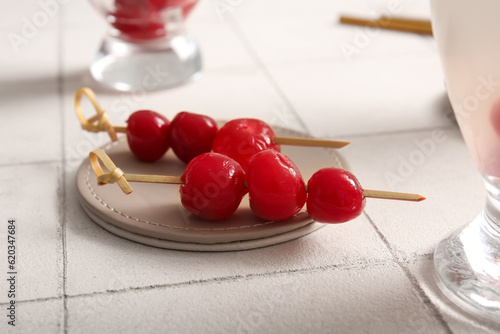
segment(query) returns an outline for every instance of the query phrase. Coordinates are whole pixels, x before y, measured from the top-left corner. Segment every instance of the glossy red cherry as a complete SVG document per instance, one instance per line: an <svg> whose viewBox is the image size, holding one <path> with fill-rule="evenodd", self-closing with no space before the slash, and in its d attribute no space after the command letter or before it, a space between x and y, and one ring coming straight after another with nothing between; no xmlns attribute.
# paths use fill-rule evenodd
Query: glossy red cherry
<svg viewBox="0 0 500 334"><path fill-rule="evenodd" d="M210 152L212 149L212 143L216 135L218 128L216 122L211 117L188 112L180 112L175 117L170 124L168 134L168 140L174 152L180 160L187 163L200 154Z"/></svg>
<svg viewBox="0 0 500 334"><path fill-rule="evenodd" d="M325 168L318 171L312 176L308 182L308 189L307 210L310 216L316 221L324 223L342 223L353 219L361 214L365 205L365 197L363 194L363 189L355 176L351 173L345 170L337 168Z"/></svg>
<svg viewBox="0 0 500 334"><path fill-rule="evenodd" d="M108 14L113 17L113 21L111 23L117 30L131 38L138 39L150 39L165 36L166 32L164 26L164 20L161 13L144 1L130 0L115 0L113 11Z"/></svg>
<svg viewBox="0 0 500 334"><path fill-rule="evenodd" d="M235 119L225 124L218 132L213 142L213 151L219 153L229 156L239 162L245 171L247 170L248 162L255 154L266 149L271 149L280 152L280 145L274 143L275 134L272 128L264 122L256 119Z"/></svg>
<svg viewBox="0 0 500 334"><path fill-rule="evenodd" d="M247 174L248 182L248 189L251 209L259 217L266 220L279 220L288 218L299 212L305 204L307 197L306 187L299 170L296 166L289 158L274 150L268 149L255 154L249 161Z"/></svg>
<svg viewBox="0 0 500 334"><path fill-rule="evenodd" d="M233 214L236 210L247 191L245 186L246 174L238 163L234 160L226 156L215 153L205 153L196 157L188 164L184 173L181 178L183 184L180 189L181 202L186 209L195 215L208 220L217 220L225 218Z"/></svg>
<svg viewBox="0 0 500 334"><path fill-rule="evenodd" d="M127 129L126 133L129 146L134 155L141 160L148 162L153 162L159 159L165 154L169 147L167 136L169 126L169 122L167 118L160 114L150 110L140 110L133 113L129 118L127 122Z"/></svg>

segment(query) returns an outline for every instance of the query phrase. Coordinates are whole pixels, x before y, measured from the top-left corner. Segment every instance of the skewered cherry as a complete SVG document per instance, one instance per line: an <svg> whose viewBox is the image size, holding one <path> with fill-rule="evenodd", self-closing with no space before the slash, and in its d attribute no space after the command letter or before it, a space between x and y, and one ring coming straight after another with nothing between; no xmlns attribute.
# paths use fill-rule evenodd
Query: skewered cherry
<svg viewBox="0 0 500 334"><path fill-rule="evenodd" d="M210 152L212 149L212 143L216 135L218 129L217 124L212 118L207 116L188 112L179 112L174 118L170 124L168 132L168 141L177 157L184 162L187 163L200 154Z"/></svg>
<svg viewBox="0 0 500 334"><path fill-rule="evenodd" d="M257 153L266 149L272 149L280 152L280 146L274 142L275 133L271 127L264 122L256 119L242 119L233 119L225 124L218 132L213 142L213 151L219 153L224 154L239 162L244 170L247 170L249 159Z"/></svg>
<svg viewBox="0 0 500 334"><path fill-rule="evenodd" d="M167 136L169 125L168 119L162 115L150 110L140 110L133 113L128 119L126 133L129 146L134 155L141 160L148 162L153 162L161 158L169 148L169 144Z"/></svg>
<svg viewBox="0 0 500 334"><path fill-rule="evenodd" d="M289 158L280 153L273 150L268 149L258 153L251 158L249 162L247 175L250 206L253 212L262 219L269 220L280 220L288 218L294 215L301 210L305 203L307 196L305 184L298 168Z"/></svg>
<svg viewBox="0 0 500 334"><path fill-rule="evenodd" d="M365 205L365 197L363 193L363 189L355 176L351 173L345 170L337 168L324 168L312 175L308 182L308 189L307 210L309 214L314 220L324 223L342 223L353 219L360 215Z"/></svg>
<svg viewBox="0 0 500 334"><path fill-rule="evenodd" d="M147 182L173 184L182 184L180 188L181 201L185 208L199 217L211 220L223 219L235 212L247 190L245 173L239 164L231 158L215 153L205 153L193 159L188 165L182 177L154 175L124 174L102 150L96 150L90 153L90 162L100 185L116 182L126 195L133 191L128 182ZM324 168L315 173L308 182L309 192L307 207L309 215L318 222L331 223L340 223L356 218L365 206L365 197L418 201L426 200L422 195L414 194L362 189L358 181L350 172L336 168ZM306 197L304 184L295 165L288 159L277 152L267 150L256 155L257 159L250 161L250 175L249 184L256 183L255 187L250 185L250 194L254 199L252 209L263 218L273 220L291 217L302 207ZM266 174L262 167L278 173L271 173L275 178L267 181L285 180L284 185L278 182L276 187L269 186L254 177ZM105 173L98 160L102 160L109 173ZM273 208L270 204L274 198L278 206ZM286 192L281 194L285 199L279 197L281 191Z"/></svg>
<svg viewBox="0 0 500 334"><path fill-rule="evenodd" d="M247 191L245 186L246 174L238 163L234 160L226 156L215 153L204 153L191 160L181 178L182 184L180 188L181 201L184 207L192 213L202 218L209 220L217 220L225 218L233 214L236 210Z"/></svg>

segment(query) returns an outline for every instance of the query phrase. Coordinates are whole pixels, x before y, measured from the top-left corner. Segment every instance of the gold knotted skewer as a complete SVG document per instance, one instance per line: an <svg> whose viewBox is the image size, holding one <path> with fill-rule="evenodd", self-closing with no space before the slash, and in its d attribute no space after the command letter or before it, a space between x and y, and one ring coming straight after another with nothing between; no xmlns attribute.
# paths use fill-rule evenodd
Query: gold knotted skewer
<svg viewBox="0 0 500 334"><path fill-rule="evenodd" d="M139 174L127 174L115 165L111 159L104 151L98 149L91 152L89 156L91 166L97 178L97 185L103 185L117 183L125 194L130 194L133 190L129 183L130 182L155 183L166 184L183 184L180 176L151 175ZM411 201L421 201L426 199L425 197L417 194L397 192L364 189L362 194L366 197L384 199ZM100 161L104 166L108 172L105 172L102 167Z"/></svg>
<svg viewBox="0 0 500 334"><path fill-rule="evenodd" d="M76 93L74 102L77 115L83 129L92 132L97 132L106 131L109 135L112 141L118 141L116 133L126 133L126 126L114 126L110 123L109 118L104 110L100 106L92 90L88 88L80 88ZM273 139L276 144L313 147L337 148L341 148L351 143L346 141L327 140L308 138L287 137L275 136ZM96 110L97 114L88 119L84 117L81 105L81 100L84 95L89 99Z"/></svg>

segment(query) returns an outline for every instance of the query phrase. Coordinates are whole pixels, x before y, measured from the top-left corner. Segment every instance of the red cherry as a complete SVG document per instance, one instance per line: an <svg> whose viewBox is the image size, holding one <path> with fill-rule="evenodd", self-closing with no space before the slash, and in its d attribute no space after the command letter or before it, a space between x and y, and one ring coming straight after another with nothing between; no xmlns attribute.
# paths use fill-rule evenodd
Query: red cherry
<svg viewBox="0 0 500 334"><path fill-rule="evenodd" d="M312 176L308 182L308 189L307 210L309 214L314 220L324 223L342 223L353 219L360 215L365 205L365 197L363 194L363 189L355 176L351 173L345 170L337 168L325 168L318 171Z"/></svg>
<svg viewBox="0 0 500 334"><path fill-rule="evenodd" d="M130 0L115 0L115 9L108 14L113 17L112 26L129 37L136 39L150 39L165 36L164 21L160 13L152 8L146 3L142 1Z"/></svg>
<svg viewBox="0 0 500 334"><path fill-rule="evenodd" d="M187 163L195 157L203 153L210 152L212 149L212 143L216 135L218 128L216 122L211 117L188 112L180 112L175 117L170 124L168 135L168 140L174 152L180 160Z"/></svg>
<svg viewBox="0 0 500 334"><path fill-rule="evenodd" d="M271 149L280 152L280 145L274 143L275 134L272 128L264 122L256 119L235 119L225 124L218 132L213 142L213 151L219 153L224 154L234 159L239 162L246 172L249 159L257 153L266 149Z"/></svg>
<svg viewBox="0 0 500 334"><path fill-rule="evenodd" d="M160 114L150 110L140 110L133 113L129 118L127 122L127 129L126 133L129 146L134 155L141 160L148 162L153 162L159 159L165 154L169 147L167 136L169 125L169 120Z"/></svg>
<svg viewBox="0 0 500 334"><path fill-rule="evenodd" d="M287 157L278 152L268 149L255 154L250 160L248 166L248 186L250 206L254 213L261 218L267 220L279 220L288 218L294 215L301 210L306 201L307 195L305 184L299 170L293 162Z"/></svg>
<svg viewBox="0 0 500 334"><path fill-rule="evenodd" d="M225 218L233 214L236 210L247 191L245 186L246 174L238 163L234 160L226 156L215 153L205 153L196 157L189 162L184 173L181 178L183 184L180 189L181 202L186 209L195 215L208 220L217 220Z"/></svg>

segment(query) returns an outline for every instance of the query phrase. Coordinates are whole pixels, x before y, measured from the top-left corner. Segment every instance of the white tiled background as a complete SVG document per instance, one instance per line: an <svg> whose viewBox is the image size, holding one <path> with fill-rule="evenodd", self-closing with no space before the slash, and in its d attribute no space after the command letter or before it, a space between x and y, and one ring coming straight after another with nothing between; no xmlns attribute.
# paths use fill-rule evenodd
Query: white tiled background
<svg viewBox="0 0 500 334"><path fill-rule="evenodd" d="M338 24L341 13L372 18L387 13L390 3L396 3L400 16L429 19L428 1L406 0L331 1L201 0L188 21L189 32L201 43L205 70L200 80L168 91L150 93L139 99L128 93L111 93L99 88L89 77L88 69L107 26L86 1L70 0L58 2L58 11L15 51L8 38L10 33L21 34L25 20L31 20L48 0L3 1L0 11L0 186L0 332L14 333L268 333L496 333L500 328L470 316L450 304L437 289L432 276L432 253L435 246L448 232L472 219L481 208L484 199L483 186L450 114L433 37L386 31L374 32L361 44L362 28ZM106 136L81 132L72 105L74 91L84 85L94 88L102 106L120 106L110 112L113 124L122 124L130 113L141 108L155 109L171 118L181 109L208 114L216 118L257 117L273 124L303 131L317 137L346 139L353 143L341 151L365 187L422 193L429 199L419 204L369 199L364 215L347 224L326 227L298 240L251 251L223 253L200 253L164 250L137 244L108 233L92 222L79 205L74 182L77 167L89 151L107 142ZM18 223L18 266L17 327L7 326L6 220L14 217ZM362 46L347 60L340 47L346 44Z"/></svg>

